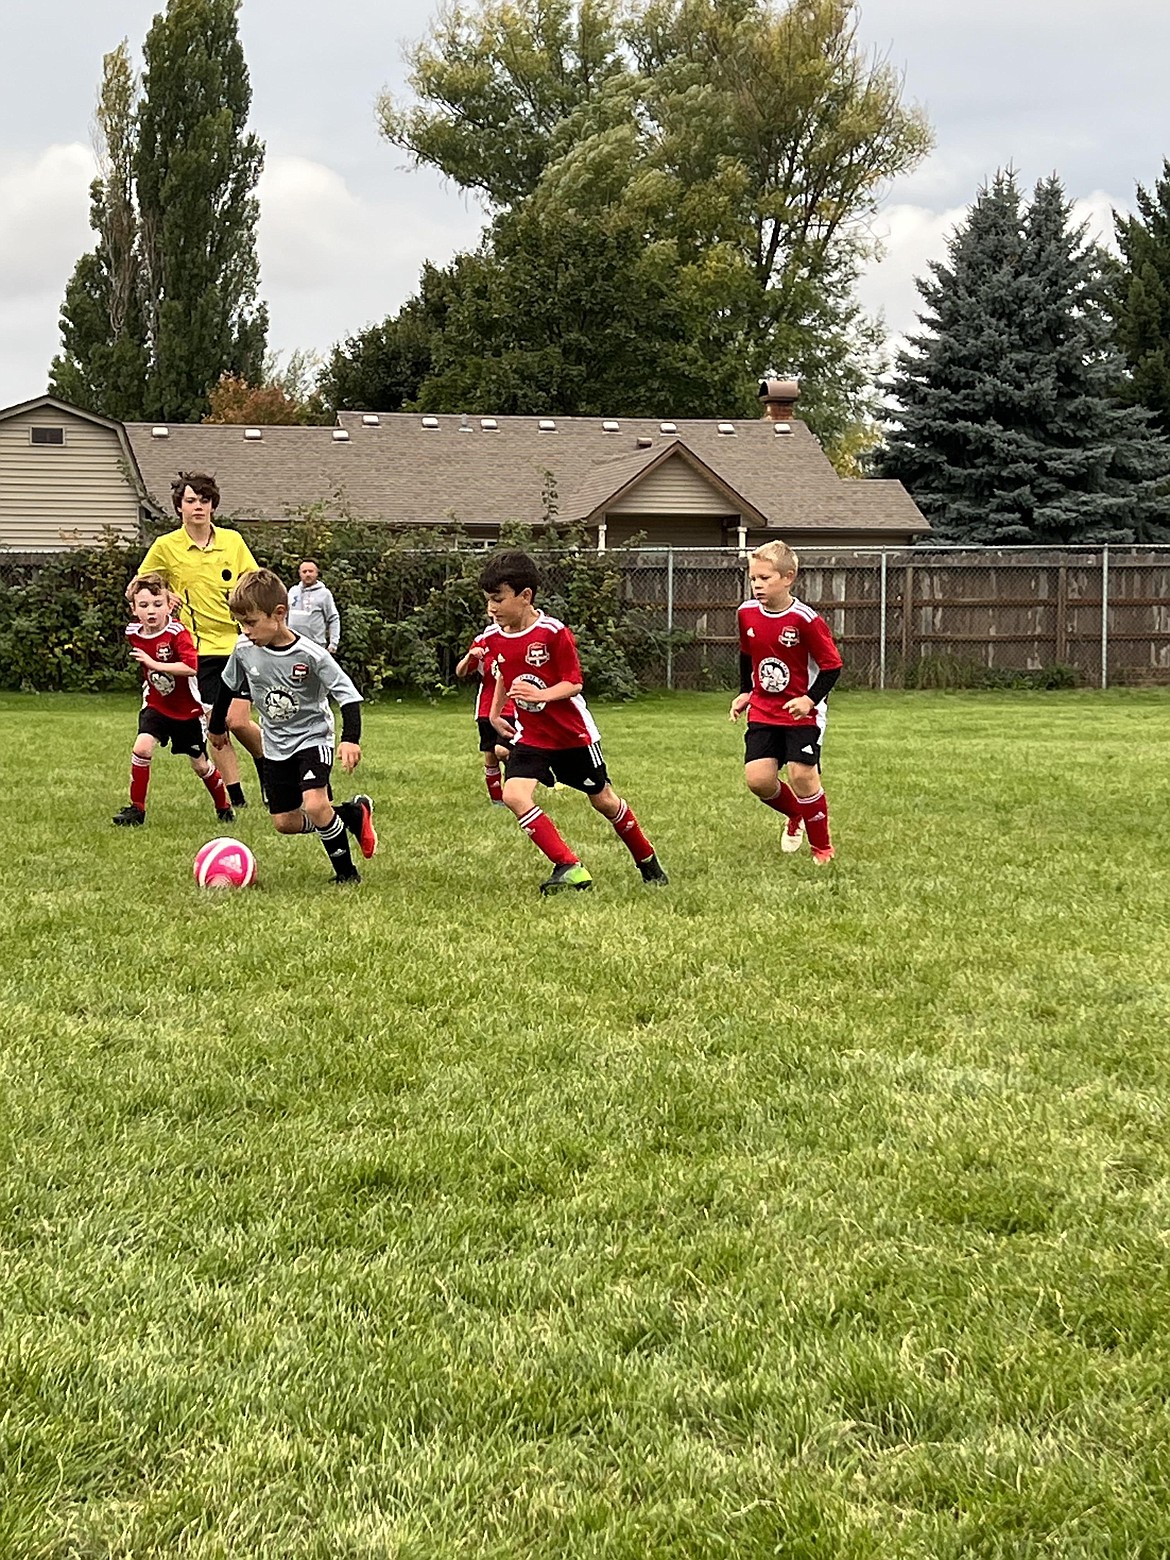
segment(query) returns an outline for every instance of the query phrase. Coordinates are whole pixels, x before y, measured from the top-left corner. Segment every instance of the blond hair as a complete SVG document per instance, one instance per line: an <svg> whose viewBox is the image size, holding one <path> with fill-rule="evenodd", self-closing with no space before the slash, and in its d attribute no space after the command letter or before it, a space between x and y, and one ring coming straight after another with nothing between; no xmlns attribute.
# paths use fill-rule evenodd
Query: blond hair
<svg viewBox="0 0 1170 1560"><path fill-rule="evenodd" d="M237 617L255 613L273 617L278 606L288 606L287 590L283 582L273 570L263 568L242 574L228 600L228 609Z"/></svg>
<svg viewBox="0 0 1170 1560"><path fill-rule="evenodd" d="M771 564L779 574L795 576L799 568L798 557L788 544L778 539L766 542L752 552L750 558Z"/></svg>
<svg viewBox="0 0 1170 1560"><path fill-rule="evenodd" d="M146 591L153 595L167 596L170 607L177 607L180 603L180 599L163 574L159 572L149 572L136 575L126 587L125 598L131 604L139 591Z"/></svg>

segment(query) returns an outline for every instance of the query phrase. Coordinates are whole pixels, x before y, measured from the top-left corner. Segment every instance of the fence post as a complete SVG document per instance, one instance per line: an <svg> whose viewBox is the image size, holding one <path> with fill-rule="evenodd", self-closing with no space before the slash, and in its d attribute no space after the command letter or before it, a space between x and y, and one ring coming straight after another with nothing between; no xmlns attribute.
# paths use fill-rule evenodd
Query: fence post
<svg viewBox="0 0 1170 1560"><path fill-rule="evenodd" d="M888 555L884 549L881 554L880 575L880 616L879 639L879 689L885 690L886 682L887 629L888 569Z"/></svg>
<svg viewBox="0 0 1170 1560"><path fill-rule="evenodd" d="M1106 543L1102 549L1101 575L1102 579L1101 630L1101 686L1103 690L1108 687L1108 617L1109 595L1109 547Z"/></svg>
<svg viewBox="0 0 1170 1560"><path fill-rule="evenodd" d="M666 593L666 625L668 638L666 656L666 685L668 690L673 690L673 645L672 641L674 617L674 591L673 546L669 546L667 550Z"/></svg>

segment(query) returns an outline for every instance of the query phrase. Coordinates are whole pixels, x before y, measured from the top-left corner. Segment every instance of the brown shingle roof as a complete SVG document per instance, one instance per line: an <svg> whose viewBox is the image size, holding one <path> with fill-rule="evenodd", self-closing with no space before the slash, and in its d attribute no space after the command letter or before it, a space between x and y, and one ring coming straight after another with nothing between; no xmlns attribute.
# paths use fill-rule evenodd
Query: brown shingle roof
<svg viewBox="0 0 1170 1560"><path fill-rule="evenodd" d="M438 416L432 429L417 414L381 414L376 425L366 424L361 413L342 412L337 425L349 438L337 440L331 427L265 427L259 440L247 440L242 426L170 425L166 438L152 437L152 424L128 423L127 431L148 492L161 513L170 514L170 482L180 469L205 469L216 473L223 491L223 518L277 519L308 505L323 504L329 512L404 525L438 525L455 519L468 526L540 521L550 472L561 515L567 519L596 514L610 497L659 460L668 446L686 449L723 484L781 533L850 530L909 537L930 528L898 482L841 481L805 424L794 420L783 435L764 419L733 423L734 434L720 433L712 420L683 420L665 434L658 419L618 419L618 431L606 432L601 418L554 418L555 430L541 431L536 417L498 417L494 431L484 430L479 417Z"/></svg>

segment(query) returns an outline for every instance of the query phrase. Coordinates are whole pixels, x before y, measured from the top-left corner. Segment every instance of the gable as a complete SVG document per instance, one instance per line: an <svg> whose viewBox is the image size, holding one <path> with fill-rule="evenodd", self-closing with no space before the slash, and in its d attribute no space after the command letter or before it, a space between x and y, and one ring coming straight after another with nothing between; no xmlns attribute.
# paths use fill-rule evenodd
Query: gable
<svg viewBox="0 0 1170 1560"><path fill-rule="evenodd" d="M726 515L739 513L727 497L690 464L677 455L673 455L638 480L614 502L605 506L606 515L635 514L642 516Z"/></svg>

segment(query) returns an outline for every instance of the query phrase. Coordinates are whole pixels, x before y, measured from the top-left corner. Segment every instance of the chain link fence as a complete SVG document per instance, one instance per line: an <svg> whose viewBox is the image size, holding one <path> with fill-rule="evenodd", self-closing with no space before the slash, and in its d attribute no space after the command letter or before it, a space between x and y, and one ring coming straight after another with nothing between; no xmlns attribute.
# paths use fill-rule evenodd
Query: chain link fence
<svg viewBox="0 0 1170 1560"><path fill-rule="evenodd" d="M857 687L1098 686L1170 683L1170 547L1024 548L1002 549L921 546L886 550L801 548L797 594L825 617L845 659L844 683ZM605 551L536 547L545 576L543 600L572 619L580 616L582 564L590 563L586 592L604 575L607 599L642 686L684 689L733 688L738 682L737 606L748 596L746 556L733 549L636 548ZM450 597L438 660L440 676L449 675L464 635L483 621L475 577L485 546L397 550L395 571L378 574L379 554L350 547L323 565L326 577L356 631L364 613L370 634L382 623L397 622L425 600ZM53 568L56 584L74 603L71 615L84 626L98 596L90 555L78 555L78 577L62 576L62 555L0 553L0 607L8 600L10 617L37 592L42 571ZM128 553L107 558L111 622L124 616L120 594ZM252 542L256 554L294 578L293 553ZM9 652L20 641L20 623L9 622ZM72 629L61 655L78 650L80 635ZM368 594L357 605L359 580Z"/></svg>

